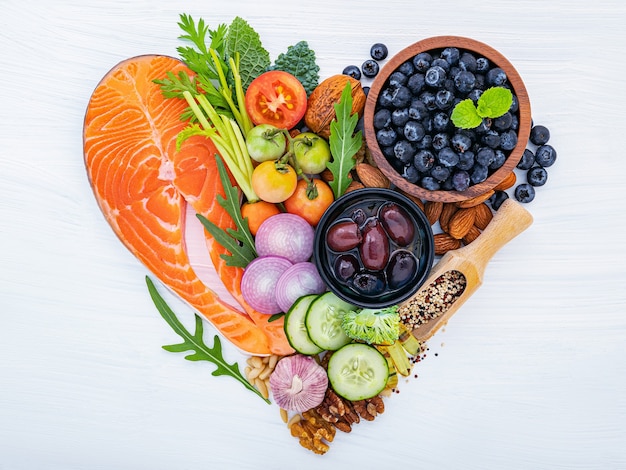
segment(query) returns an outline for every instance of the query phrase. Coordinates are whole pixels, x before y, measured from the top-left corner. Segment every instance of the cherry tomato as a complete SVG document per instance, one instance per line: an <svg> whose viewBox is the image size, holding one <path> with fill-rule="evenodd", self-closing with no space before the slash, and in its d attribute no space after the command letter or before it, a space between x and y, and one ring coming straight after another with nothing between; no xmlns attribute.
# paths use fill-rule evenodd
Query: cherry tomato
<svg viewBox="0 0 626 470"><path fill-rule="evenodd" d="M276 204L261 200L254 202L246 202L241 205L241 216L248 219L249 230L253 236L255 236L260 225L268 218L281 212L279 208Z"/></svg>
<svg viewBox="0 0 626 470"><path fill-rule="evenodd" d="M294 193L297 183L297 176L295 170L288 164L275 161L266 161L261 163L254 169L251 180L253 189L259 198L264 201L272 203L279 203L284 201Z"/></svg>
<svg viewBox="0 0 626 470"><path fill-rule="evenodd" d="M321 137L311 132L305 132L296 136L293 143L294 154L297 164L304 173L309 174L317 174L322 172L331 158L331 153L329 145L327 141Z"/></svg>
<svg viewBox="0 0 626 470"><path fill-rule="evenodd" d="M315 227L326 210L330 206L334 200L334 196L332 190L328 184L320 179L316 178L310 180L313 187L310 187L306 180L302 179L298 181L295 192L284 202L285 211L301 216Z"/></svg>
<svg viewBox="0 0 626 470"><path fill-rule="evenodd" d="M270 124L283 129L291 129L303 118L307 105L307 93L299 80L293 75L287 72L276 70L271 70L260 75L249 84L245 96L245 104L246 110L254 124Z"/></svg>
<svg viewBox="0 0 626 470"><path fill-rule="evenodd" d="M246 136L246 147L251 158L258 162L262 162L268 160L275 160L281 157L285 152L287 139L284 131L274 126L267 124L259 124L252 128Z"/></svg>

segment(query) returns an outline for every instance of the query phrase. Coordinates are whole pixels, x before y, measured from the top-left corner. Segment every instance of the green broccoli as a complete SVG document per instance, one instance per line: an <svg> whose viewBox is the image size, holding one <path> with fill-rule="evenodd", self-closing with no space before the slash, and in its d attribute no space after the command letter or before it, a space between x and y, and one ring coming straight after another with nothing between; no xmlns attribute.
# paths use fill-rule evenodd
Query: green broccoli
<svg viewBox="0 0 626 470"><path fill-rule="evenodd" d="M281 70L290 73L299 79L306 91L308 97L319 83L319 67L316 62L315 52L310 49L306 41L300 41L294 45L289 46L286 53L281 53L276 60L273 66L269 70Z"/></svg>
<svg viewBox="0 0 626 470"><path fill-rule="evenodd" d="M382 309L369 309L353 310L345 312L342 318L342 327L345 332L350 338L372 344L392 345L399 338L400 332L400 318L397 306L393 306Z"/></svg>

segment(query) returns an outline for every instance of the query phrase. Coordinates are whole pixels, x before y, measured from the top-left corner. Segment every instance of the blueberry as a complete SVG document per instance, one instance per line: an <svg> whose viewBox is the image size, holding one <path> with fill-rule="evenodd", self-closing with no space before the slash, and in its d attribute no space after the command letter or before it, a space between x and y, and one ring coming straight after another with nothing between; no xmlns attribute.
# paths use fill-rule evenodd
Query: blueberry
<svg viewBox="0 0 626 470"><path fill-rule="evenodd" d="M463 52L459 60L458 66L462 70L472 72L476 72L477 68L477 60L475 56L471 53L467 52Z"/></svg>
<svg viewBox="0 0 626 470"><path fill-rule="evenodd" d="M446 47L441 53L441 57L447 61L450 65L455 65L459 62L460 56L460 52L458 48L454 47Z"/></svg>
<svg viewBox="0 0 626 470"><path fill-rule="evenodd" d="M468 150L460 154L459 155L459 161L457 164L457 169L467 171L472 169L474 165L475 161L475 156L474 152Z"/></svg>
<svg viewBox="0 0 626 470"><path fill-rule="evenodd" d="M529 203L534 199L535 195L535 190L533 186L527 183L521 183L515 188L514 193L515 197L519 202L524 203Z"/></svg>
<svg viewBox="0 0 626 470"><path fill-rule="evenodd" d="M459 161L459 155L453 150L449 147L445 147L439 151L437 155L437 159L442 166L449 167L453 167L457 165Z"/></svg>
<svg viewBox="0 0 626 470"><path fill-rule="evenodd" d="M500 147L502 150L509 151L513 150L516 147L518 140L516 131L512 130L508 130L500 134Z"/></svg>
<svg viewBox="0 0 626 470"><path fill-rule="evenodd" d="M458 152L462 153L466 151L471 147L472 143L471 138L467 135L460 133L456 133L451 140L451 144L454 150Z"/></svg>
<svg viewBox="0 0 626 470"><path fill-rule="evenodd" d="M381 109L377 111L374 115L373 120L373 125L376 130L379 130L389 126L391 122L391 114L392 114L390 110L385 108L381 108Z"/></svg>
<svg viewBox="0 0 626 470"><path fill-rule="evenodd" d="M370 87L368 86L363 86L362 89L365 95L367 96L370 90Z"/></svg>
<svg viewBox="0 0 626 470"><path fill-rule="evenodd" d="M415 167L414 165L406 165L403 170L402 173L402 177L408 181L409 182L413 184L417 183L420 177L420 173L419 172Z"/></svg>
<svg viewBox="0 0 626 470"><path fill-rule="evenodd" d="M513 93L512 99L512 103L510 109L509 107L509 112L513 113L517 113L517 112L519 108L519 102L516 95L514 94Z"/></svg>
<svg viewBox="0 0 626 470"><path fill-rule="evenodd" d="M447 131L450 126L450 117L447 113L443 112L437 112L433 117L433 128L435 131L442 132Z"/></svg>
<svg viewBox="0 0 626 470"><path fill-rule="evenodd" d="M342 74L347 75L357 80L360 80L361 76L361 72L358 66L354 65L349 65L343 69Z"/></svg>
<svg viewBox="0 0 626 470"><path fill-rule="evenodd" d="M519 120L517 115L512 115L510 128L517 131L519 128Z"/></svg>
<svg viewBox="0 0 626 470"><path fill-rule="evenodd" d="M436 66L441 67L444 71L448 72L450 69L450 64L444 59L440 57L438 57L433 60L431 64L431 67Z"/></svg>
<svg viewBox="0 0 626 470"><path fill-rule="evenodd" d="M399 86L403 86L407 84L408 78L406 75L400 72L396 71L395 71L390 74L390 75L388 79L388 82L391 87L395 88Z"/></svg>
<svg viewBox="0 0 626 470"><path fill-rule="evenodd" d="M384 156L388 159L392 159L395 158L394 148L393 144L392 146L387 146L381 147L381 151Z"/></svg>
<svg viewBox="0 0 626 470"><path fill-rule="evenodd" d="M483 166L488 167L495 159L495 151L489 147L482 147L476 154L475 158L477 163Z"/></svg>
<svg viewBox="0 0 626 470"><path fill-rule="evenodd" d="M475 83L474 87L477 89L481 90L485 90L487 88L485 75L484 75L477 73L475 76Z"/></svg>
<svg viewBox="0 0 626 470"><path fill-rule="evenodd" d="M423 138L419 141L416 144L416 148L421 149L432 149L433 137L431 134L425 134Z"/></svg>
<svg viewBox="0 0 626 470"><path fill-rule="evenodd" d="M543 167L550 167L555 163L557 156L556 150L549 144L545 144L537 148L535 152L535 161Z"/></svg>
<svg viewBox="0 0 626 470"><path fill-rule="evenodd" d="M406 140L399 140L394 146L394 154L397 159L406 164L412 161L416 153L414 146Z"/></svg>
<svg viewBox="0 0 626 470"><path fill-rule="evenodd" d="M413 94L417 95L421 92L423 88L425 83L425 79L423 73L415 73L409 77L408 81L407 81L406 85Z"/></svg>
<svg viewBox="0 0 626 470"><path fill-rule="evenodd" d="M484 57L480 57L476 59L476 71L479 72L486 72L489 70L490 66L489 60Z"/></svg>
<svg viewBox="0 0 626 470"><path fill-rule="evenodd" d="M437 65L433 65L426 71L425 76L425 84L431 87L436 88L440 87L444 83L446 76L446 72L441 66Z"/></svg>
<svg viewBox="0 0 626 470"><path fill-rule="evenodd" d="M542 186L546 183L547 179L547 172L544 167L539 166L535 166L528 170L527 175L527 182L531 185L536 187L538 186Z"/></svg>
<svg viewBox="0 0 626 470"><path fill-rule="evenodd" d="M382 43L376 43L371 46L370 52L370 56L375 60L384 60L388 55L388 49L386 45Z"/></svg>
<svg viewBox="0 0 626 470"><path fill-rule="evenodd" d="M425 119L429 115L428 110L424 102L419 99L414 99L409 106L408 111L409 117L414 120L421 121Z"/></svg>
<svg viewBox="0 0 626 470"><path fill-rule="evenodd" d="M493 195L489 198L489 202L493 210L497 211L500 207L504 201L506 201L509 197L508 193L504 191L498 190L499 191L495 191Z"/></svg>
<svg viewBox="0 0 626 470"><path fill-rule="evenodd" d="M476 82L476 78L474 74L470 71L462 70L455 75L454 76L454 85L457 90L462 94L466 94L470 93L473 89Z"/></svg>
<svg viewBox="0 0 626 470"><path fill-rule="evenodd" d="M369 59L362 64L361 69L364 76L370 78L374 77L378 74L379 70L379 65L375 60Z"/></svg>
<svg viewBox="0 0 626 470"><path fill-rule="evenodd" d="M424 91L419 95L419 99L425 104L428 111L433 111L438 108L436 107L435 94L430 91Z"/></svg>
<svg viewBox="0 0 626 470"><path fill-rule="evenodd" d="M488 167L480 164L475 164L470 174L470 179L473 184L477 184L482 182L487 179L488 173Z"/></svg>
<svg viewBox="0 0 626 470"><path fill-rule="evenodd" d="M517 169L518 168L522 170L527 170L531 168L534 164L535 162L535 154L529 149L525 149L520 160L517 165Z"/></svg>
<svg viewBox="0 0 626 470"><path fill-rule="evenodd" d="M500 147L500 134L496 131L490 129L482 135L481 140L482 143L494 149Z"/></svg>
<svg viewBox="0 0 626 470"><path fill-rule="evenodd" d="M434 178L430 176L424 176L421 181L421 185L424 189L428 190L435 191L440 189L440 183Z"/></svg>
<svg viewBox="0 0 626 470"><path fill-rule="evenodd" d="M401 108L399 109L395 109L391 114L391 121L394 126L404 126L410 118L408 111L408 108Z"/></svg>
<svg viewBox="0 0 626 470"><path fill-rule="evenodd" d="M425 136L425 132L424 128L421 123L416 121L410 120L404 125L403 131L405 138L411 142L415 142L420 140Z"/></svg>
<svg viewBox="0 0 626 470"><path fill-rule="evenodd" d="M484 118L478 126L474 128L474 131L479 135L483 135L490 131L491 127L491 120L487 118Z"/></svg>
<svg viewBox="0 0 626 470"><path fill-rule="evenodd" d="M496 130L502 131L510 129L511 127L513 116L509 111L501 116L493 120L492 125Z"/></svg>
<svg viewBox="0 0 626 470"><path fill-rule="evenodd" d="M384 87L386 88L383 88L378 98L378 105L385 108L389 108L393 107L392 101L394 89L393 89L389 87Z"/></svg>
<svg viewBox="0 0 626 470"><path fill-rule="evenodd" d="M396 108L401 108L405 107L409 105L411 101L411 93L409 89L403 86L398 86L392 94L392 98L391 103Z"/></svg>
<svg viewBox="0 0 626 470"><path fill-rule="evenodd" d="M507 82L507 78L506 73L502 69L498 67L494 67L489 70L486 75L486 81L488 85L493 86L503 86Z"/></svg>
<svg viewBox="0 0 626 470"><path fill-rule="evenodd" d="M495 171L496 170L500 168L505 162L507 158L507 156L502 150L498 149L493 153L495 153L495 157L491 164L488 165L489 170Z"/></svg>
<svg viewBox="0 0 626 470"><path fill-rule="evenodd" d="M436 133L432 138L432 145L433 149L438 150L440 150L450 145L448 133Z"/></svg>
<svg viewBox="0 0 626 470"><path fill-rule="evenodd" d="M435 160L433 153L428 150L422 150L417 152L414 158L413 163L417 170L423 173L427 172L434 166Z"/></svg>
<svg viewBox="0 0 626 470"><path fill-rule="evenodd" d="M380 130L376 132L376 137L378 142L380 146L389 146L393 145L396 141L398 136L394 129L388 127Z"/></svg>
<svg viewBox="0 0 626 470"><path fill-rule="evenodd" d="M550 131L544 126L540 125L536 125L531 128L530 135L530 141L534 144L540 146L545 144L549 141L550 135Z"/></svg>
<svg viewBox="0 0 626 470"><path fill-rule="evenodd" d="M414 67L417 72L425 73L430 66L433 59L431 55L427 52L422 52L413 57L413 63Z"/></svg>
<svg viewBox="0 0 626 470"><path fill-rule="evenodd" d="M474 88L468 93L467 98L470 99L476 104L478 101L483 92L483 90L476 88Z"/></svg>
<svg viewBox="0 0 626 470"><path fill-rule="evenodd" d="M415 71L415 69L411 61L406 61L398 67L397 71L398 71L408 76L412 75Z"/></svg>
<svg viewBox="0 0 626 470"><path fill-rule="evenodd" d="M448 90L444 89L445 90L440 90L436 92L435 98L435 102L437 107L442 110L446 110L452 107L453 103L455 97L454 97L453 93Z"/></svg>
<svg viewBox="0 0 626 470"><path fill-rule="evenodd" d="M471 179L470 181L470 176L468 172L464 170L456 170L452 176L452 185L454 190L459 191L464 191L468 189L470 185Z"/></svg>
<svg viewBox="0 0 626 470"><path fill-rule="evenodd" d="M450 175L450 170L446 166L440 165L436 165L431 169L430 176L432 177L440 183L444 182Z"/></svg>

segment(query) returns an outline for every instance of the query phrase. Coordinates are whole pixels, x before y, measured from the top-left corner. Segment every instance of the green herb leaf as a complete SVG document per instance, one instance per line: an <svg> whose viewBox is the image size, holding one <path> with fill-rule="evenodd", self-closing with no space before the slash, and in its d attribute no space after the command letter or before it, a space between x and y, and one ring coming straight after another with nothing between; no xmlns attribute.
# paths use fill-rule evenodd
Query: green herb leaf
<svg viewBox="0 0 626 470"><path fill-rule="evenodd" d="M208 361L217 366L211 375L216 376L226 375L234 378L243 384L246 388L259 396L266 402L270 403L242 374L237 363L230 364L223 358L221 342L218 336L214 336L213 347L209 347L204 341L203 320L195 313L195 332L191 334L179 320L160 294L151 279L146 275L146 281L150 295L158 311L163 318L174 331L178 335L183 339L182 343L164 346L163 349L174 353L191 352L184 358L190 361Z"/></svg>
<svg viewBox="0 0 626 470"><path fill-rule="evenodd" d="M349 174L356 164L354 157L361 147L362 143L362 131L354 132L358 121L358 114L352 114L352 104L353 102L350 82L347 81L341 96L339 103L335 104L336 120L333 120L330 125L330 131L329 144L333 158L327 165L333 176L333 180L329 182L336 200L342 196L351 182Z"/></svg>
<svg viewBox="0 0 626 470"><path fill-rule="evenodd" d="M501 87L492 87L483 92L477 102L477 111L480 116L486 118L496 118L505 114L511 107L513 98L511 90Z"/></svg>
<svg viewBox="0 0 626 470"><path fill-rule="evenodd" d="M287 52L279 55L271 69L274 70L281 70L290 73L300 80L306 91L308 97L319 83L319 67L316 62L315 52L310 49L307 41L301 41L293 45L288 47Z"/></svg>
<svg viewBox="0 0 626 470"><path fill-rule="evenodd" d="M259 35L246 21L237 16L232 22L228 28L228 33L226 37L225 48L226 56L235 58L238 52L240 58L239 67L243 89L246 90L251 81L259 75L267 70L271 63L269 53L262 45Z"/></svg>
<svg viewBox="0 0 626 470"><path fill-rule="evenodd" d="M242 218L239 202L239 195L238 188L231 185L226 169L219 155L215 154L216 159L221 182L225 192L225 198L220 195L217 196L217 201L227 212L233 220L238 230L229 229L225 230L219 227L201 214L196 215L206 229L214 238L219 243L231 253L230 255L222 254L221 257L226 260L227 266L232 266L245 268L257 255L253 237L250 232L247 218Z"/></svg>
<svg viewBox="0 0 626 470"><path fill-rule="evenodd" d="M456 127L464 129L470 129L478 126L482 122L482 118L478 113L472 99L465 99L458 103L451 114L451 119Z"/></svg>

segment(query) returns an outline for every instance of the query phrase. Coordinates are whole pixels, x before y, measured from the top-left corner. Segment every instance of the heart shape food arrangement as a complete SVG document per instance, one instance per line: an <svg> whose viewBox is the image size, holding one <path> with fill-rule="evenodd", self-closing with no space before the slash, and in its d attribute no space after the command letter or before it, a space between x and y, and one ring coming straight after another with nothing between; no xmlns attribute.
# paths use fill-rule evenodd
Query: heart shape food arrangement
<svg viewBox="0 0 626 470"><path fill-rule="evenodd" d="M84 156L88 177L100 209L120 241L148 270L145 283L158 311L183 341L163 348L187 353L186 359L211 361L216 367L212 375L229 375L268 403L275 403L291 435L316 454L325 454L337 431L348 432L362 420L371 420L384 411L384 400L398 391L398 377L408 376L425 354L427 342L480 286L488 260L506 243L530 226L533 218L523 205L533 199L557 156L545 126L531 125L530 108L523 83L507 60L487 46L467 38L443 37L420 41L387 60L386 45L375 43L362 67L349 66L340 74L320 80L314 52L301 40L272 62L253 28L241 17L214 30L181 14L180 59L158 54L133 57L118 63L104 76L89 99L84 124ZM202 226L205 246L215 272L213 289L199 277L186 247L187 213L195 214ZM153 279L188 303L195 313L195 332L188 331L163 299ZM224 361L221 345L224 338L247 356L244 368ZM204 342L205 321L216 330L211 347ZM230 294L227 301L216 293L222 288Z"/></svg>

